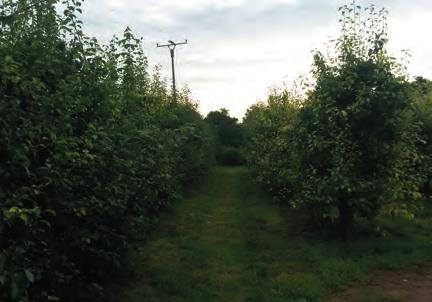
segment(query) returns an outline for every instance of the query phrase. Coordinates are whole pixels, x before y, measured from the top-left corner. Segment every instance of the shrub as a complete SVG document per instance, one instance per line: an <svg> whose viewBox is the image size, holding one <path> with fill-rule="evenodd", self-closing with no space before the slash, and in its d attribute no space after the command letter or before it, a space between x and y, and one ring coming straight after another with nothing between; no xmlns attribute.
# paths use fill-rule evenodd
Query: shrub
<svg viewBox="0 0 432 302"><path fill-rule="evenodd" d="M306 208L317 223L329 222L336 224L343 238L347 237L356 217L362 217L372 221L379 215L383 214L411 218L420 208L417 202L421 197L419 189L424 173L420 168L423 156L417 151L421 138L419 131L421 125L413 116L409 85L403 66L387 54L385 47L387 40L386 10L377 11L373 6L365 9L367 18L360 18L360 8L354 4L340 8L341 14L342 35L334 43L334 52L326 56L316 50L314 55L313 74L315 84L305 93L306 97L298 102L289 92L284 91L269 99L268 104L251 107L245 121L250 143L249 161L255 172L257 180L279 199L289 201L292 206Z"/></svg>
<svg viewBox="0 0 432 302"><path fill-rule="evenodd" d="M241 149L238 148L221 146L219 150L216 155L216 158L217 162L223 165L232 166L240 166L246 163Z"/></svg>
<svg viewBox="0 0 432 302"><path fill-rule="evenodd" d="M243 155L244 135L243 129L236 118L230 117L228 110L224 109L219 109L221 110L209 112L205 119L212 134L214 147L215 147L215 158L218 163L224 165L240 165L244 164L245 160Z"/></svg>
<svg viewBox="0 0 432 302"><path fill-rule="evenodd" d="M209 151L205 124L187 94L183 94L180 102L172 104L164 81L160 77L158 72L150 74L140 40L127 28L121 38L113 38L109 45L102 46L82 33L81 24L77 16L81 9L81 1L64 1L60 4L65 8L63 16L57 15L54 4L43 1L8 1L0 7L0 17L18 10L11 18L2 18L0 44L0 184L0 301L45 301L58 298L62 301L92 300L103 293L102 284L106 276L122 267L124 256L131 241L138 236L146 236L148 228L156 222L158 213L177 198L183 185L197 179L204 174L208 166L206 155Z"/></svg>

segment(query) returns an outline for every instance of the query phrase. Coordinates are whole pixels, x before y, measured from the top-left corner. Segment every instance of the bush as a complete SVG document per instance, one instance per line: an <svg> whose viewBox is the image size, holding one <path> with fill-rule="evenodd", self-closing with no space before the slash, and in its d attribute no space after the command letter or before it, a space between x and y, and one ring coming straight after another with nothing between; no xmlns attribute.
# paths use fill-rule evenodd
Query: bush
<svg viewBox="0 0 432 302"><path fill-rule="evenodd" d="M247 140L247 160L255 177L256 181L280 201L284 202L288 202L295 192L298 169L297 170L298 161L293 142L293 131L300 106L299 99L286 90L279 91L275 88L269 97L266 104L260 103L249 108L243 123Z"/></svg>
<svg viewBox="0 0 432 302"><path fill-rule="evenodd" d="M373 6L365 10L367 19L360 18L360 8L354 4L341 8L342 36L335 41L335 53L327 57L315 51L313 75L315 84L301 101L297 101L287 91L276 95L277 103L272 96L267 104L250 108L245 122L250 134L250 163L254 168L257 180L281 200L289 200L292 206L306 208L317 223L329 222L336 224L343 238L347 237L356 217L362 217L372 221L381 214L411 218L421 208L417 202L421 197L419 189L424 173L419 167L423 161L417 147L421 140L419 129L420 125L413 117L408 80L401 65L386 53L386 10L376 11Z"/></svg>
<svg viewBox="0 0 432 302"><path fill-rule="evenodd" d="M43 301L59 299L63 301L92 300L103 294L102 284L107 275L122 268L124 256L133 238L146 236L148 228L156 222L158 213L175 200L181 191L183 184L199 179L209 166L206 155L209 151L206 126L187 94L183 94L179 103L171 103L165 81L160 80L159 72L149 75L147 60L141 47L141 40L134 37L129 28L121 38L114 38L109 45L103 46L83 35L80 22L75 15L80 11L81 1L64 1L66 9L63 16L57 15L55 6L44 1L23 1L30 9L21 10L22 2L9 1L0 7L0 17L18 9L20 13L1 20L0 55L0 183L0 301Z"/></svg>
<svg viewBox="0 0 432 302"><path fill-rule="evenodd" d="M432 189L432 114L432 81L425 79L421 77L417 77L411 84L412 90L410 94L413 106L414 116L413 114L411 123L418 123L420 127L420 133L421 139L418 145L422 159L419 168L426 176L425 182L422 187L422 191L425 195L430 196Z"/></svg>
<svg viewBox="0 0 432 302"><path fill-rule="evenodd" d="M236 165L242 165L246 162L243 155L244 135L244 131L237 119L229 116L228 110L224 109L219 109L221 110L209 112L205 119L205 120L209 126L213 140L213 144L215 148L215 158L218 164L235 166Z"/></svg>
<svg viewBox="0 0 432 302"><path fill-rule="evenodd" d="M246 163L241 149L232 147L228 147L222 146L216 155L216 159L219 164L230 166L240 166Z"/></svg>

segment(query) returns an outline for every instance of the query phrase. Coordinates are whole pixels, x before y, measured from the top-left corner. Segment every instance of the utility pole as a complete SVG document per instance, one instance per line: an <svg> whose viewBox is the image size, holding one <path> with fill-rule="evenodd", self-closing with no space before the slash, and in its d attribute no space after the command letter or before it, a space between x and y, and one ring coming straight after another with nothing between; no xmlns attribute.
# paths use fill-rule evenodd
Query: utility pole
<svg viewBox="0 0 432 302"><path fill-rule="evenodd" d="M172 68L172 87L173 99L174 103L176 102L177 98L176 86L175 69L175 64L174 60L175 56L175 49L177 45L183 45L188 44L188 41L186 39L184 42L176 43L170 40L167 42L170 44L159 45L161 44L157 43L157 47L168 47L170 51Z"/></svg>

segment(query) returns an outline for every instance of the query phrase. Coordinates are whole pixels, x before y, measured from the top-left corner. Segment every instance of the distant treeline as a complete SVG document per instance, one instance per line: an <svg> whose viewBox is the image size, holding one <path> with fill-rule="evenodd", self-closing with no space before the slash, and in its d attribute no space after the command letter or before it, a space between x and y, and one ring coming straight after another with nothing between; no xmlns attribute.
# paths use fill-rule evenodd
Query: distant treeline
<svg viewBox="0 0 432 302"><path fill-rule="evenodd" d="M215 159L218 164L235 166L245 164L245 158L244 154L245 140L244 130L241 126L237 119L230 116L228 110L222 108L221 110L209 112L205 119L210 127L214 143Z"/></svg>

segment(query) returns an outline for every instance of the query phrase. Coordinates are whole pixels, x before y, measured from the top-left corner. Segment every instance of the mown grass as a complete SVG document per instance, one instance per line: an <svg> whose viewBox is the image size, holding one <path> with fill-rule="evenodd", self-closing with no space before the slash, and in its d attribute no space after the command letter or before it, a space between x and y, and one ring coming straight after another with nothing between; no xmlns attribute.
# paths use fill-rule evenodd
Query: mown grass
<svg viewBox="0 0 432 302"><path fill-rule="evenodd" d="M297 212L279 207L275 204L252 183L248 171L244 168L230 168L220 167L215 169L203 187L180 203L162 221L160 227L147 242L141 245L135 257L137 277L131 281L125 280L124 284L117 287L114 301L129 302L146 301L150 302L163 301L171 302L234 301L281 302L292 301L322 301L332 292L354 281L367 281L370 270L381 269L398 269L404 266L432 261L432 214L429 206L424 216L412 221L389 219L381 221L381 227L388 234L384 237L377 232L364 232L357 235L355 240L345 243L330 238L324 234L309 231L302 216Z"/></svg>

